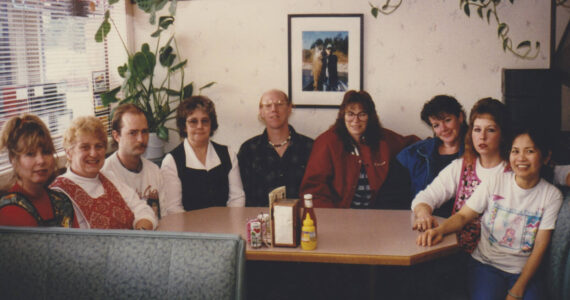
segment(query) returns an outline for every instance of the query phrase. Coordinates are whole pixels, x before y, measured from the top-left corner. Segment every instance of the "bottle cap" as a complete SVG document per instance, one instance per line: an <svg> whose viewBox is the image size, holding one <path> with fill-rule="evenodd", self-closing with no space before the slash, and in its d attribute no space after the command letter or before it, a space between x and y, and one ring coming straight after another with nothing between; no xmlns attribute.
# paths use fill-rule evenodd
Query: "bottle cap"
<svg viewBox="0 0 570 300"><path fill-rule="evenodd" d="M312 200L312 194L304 194L304 199L306 200L310 200L308 199Z"/></svg>

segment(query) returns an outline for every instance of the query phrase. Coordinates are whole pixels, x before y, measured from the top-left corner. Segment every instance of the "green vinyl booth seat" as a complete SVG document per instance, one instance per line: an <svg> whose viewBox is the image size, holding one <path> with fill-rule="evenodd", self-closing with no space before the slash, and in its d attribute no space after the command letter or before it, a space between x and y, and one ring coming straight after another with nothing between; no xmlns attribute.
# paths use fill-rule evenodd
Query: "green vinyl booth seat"
<svg viewBox="0 0 570 300"><path fill-rule="evenodd" d="M238 235L220 234L184 233L120 230L85 230L79 229L0 227L0 298L5 299L243 299L245 294L245 242Z"/></svg>

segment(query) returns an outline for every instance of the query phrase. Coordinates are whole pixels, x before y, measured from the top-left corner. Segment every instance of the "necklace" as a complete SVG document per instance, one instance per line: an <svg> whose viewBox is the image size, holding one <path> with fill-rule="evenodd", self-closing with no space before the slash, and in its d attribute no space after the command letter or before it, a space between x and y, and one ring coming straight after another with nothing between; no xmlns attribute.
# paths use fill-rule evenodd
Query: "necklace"
<svg viewBox="0 0 570 300"><path fill-rule="evenodd" d="M279 148L283 146L284 146L290 142L291 138L290 134L285 141L282 142L278 144L275 144L270 141L267 142L271 145L271 146L275 148Z"/></svg>

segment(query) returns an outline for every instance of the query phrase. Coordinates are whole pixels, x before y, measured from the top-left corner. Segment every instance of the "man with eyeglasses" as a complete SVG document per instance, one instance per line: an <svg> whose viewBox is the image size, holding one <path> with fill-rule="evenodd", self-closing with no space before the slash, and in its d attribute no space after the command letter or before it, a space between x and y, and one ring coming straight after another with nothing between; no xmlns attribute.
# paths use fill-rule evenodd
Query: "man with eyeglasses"
<svg viewBox="0 0 570 300"><path fill-rule="evenodd" d="M299 188L312 147L313 140L296 132L288 122L289 117L292 111L292 103L284 92L274 89L266 92L261 97L259 107L259 119L265 124L266 128L263 133L248 140L242 144L238 153L240 172L246 196L246 206L268 206L268 193L276 187L285 186L287 198L299 198Z"/></svg>
<svg viewBox="0 0 570 300"><path fill-rule="evenodd" d="M158 219L166 214L167 204L165 204L166 198L163 186L163 180L158 166L152 162L142 157L148 145L149 133L149 129L147 120L142 110L134 104L124 104L119 106L114 110L113 117L111 124L114 143L117 147L117 151L107 158L102 169L110 178L121 182L129 186L135 190L141 199L145 200L150 207L153 209Z"/></svg>

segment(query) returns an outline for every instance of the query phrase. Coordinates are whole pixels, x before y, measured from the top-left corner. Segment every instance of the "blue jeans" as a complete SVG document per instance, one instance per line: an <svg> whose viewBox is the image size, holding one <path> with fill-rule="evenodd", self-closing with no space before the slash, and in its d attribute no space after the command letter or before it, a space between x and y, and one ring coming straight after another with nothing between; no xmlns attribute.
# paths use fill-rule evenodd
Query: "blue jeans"
<svg viewBox="0 0 570 300"><path fill-rule="evenodd" d="M514 285L520 274L507 273L492 266L484 264L472 258L471 257L468 264L469 292L471 300L504 300L507 295L507 291ZM527 284L523 297L524 300L538 300L542 299L545 291L538 278L535 275Z"/></svg>

